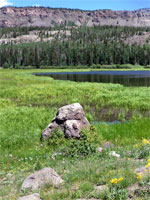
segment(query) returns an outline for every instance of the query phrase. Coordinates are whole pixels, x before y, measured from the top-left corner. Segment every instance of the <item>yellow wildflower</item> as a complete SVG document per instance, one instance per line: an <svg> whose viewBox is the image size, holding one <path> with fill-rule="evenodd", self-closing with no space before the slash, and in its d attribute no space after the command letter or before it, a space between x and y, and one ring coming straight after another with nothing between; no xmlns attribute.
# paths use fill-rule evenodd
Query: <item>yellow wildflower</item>
<svg viewBox="0 0 150 200"><path fill-rule="evenodd" d="M118 178L111 179L110 182L110 183L115 184L116 184L120 183L123 179L121 176L120 178L116 179Z"/></svg>
<svg viewBox="0 0 150 200"><path fill-rule="evenodd" d="M150 163L148 163L144 166L147 168L149 168L150 167Z"/></svg>
<svg viewBox="0 0 150 200"><path fill-rule="evenodd" d="M137 179L141 180L140 179L142 178L142 174L140 172L137 176Z"/></svg>
<svg viewBox="0 0 150 200"><path fill-rule="evenodd" d="M138 146L140 145L136 144L135 143L134 148L138 148Z"/></svg>
<svg viewBox="0 0 150 200"><path fill-rule="evenodd" d="M150 141L146 139L143 139L142 142L144 144L150 144Z"/></svg>
<svg viewBox="0 0 150 200"><path fill-rule="evenodd" d="M117 184L118 180L117 182L117 178L113 178L115 179L111 179L110 182L113 184Z"/></svg>
<svg viewBox="0 0 150 200"><path fill-rule="evenodd" d="M121 177L117 180L120 182L123 181L123 177Z"/></svg>
<svg viewBox="0 0 150 200"><path fill-rule="evenodd" d="M146 169L145 170L146 172L150 172L150 158L149 160L148 158L147 163L145 166Z"/></svg>

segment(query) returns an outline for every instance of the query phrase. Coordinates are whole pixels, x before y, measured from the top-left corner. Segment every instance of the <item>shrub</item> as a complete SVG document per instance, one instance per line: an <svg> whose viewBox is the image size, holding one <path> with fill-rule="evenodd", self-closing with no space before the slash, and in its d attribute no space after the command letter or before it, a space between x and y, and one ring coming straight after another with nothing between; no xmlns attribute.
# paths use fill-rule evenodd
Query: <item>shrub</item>
<svg viewBox="0 0 150 200"><path fill-rule="evenodd" d="M98 146L102 140L102 136L98 135L97 129L93 126L90 126L92 127L88 130L82 130L81 134L81 138L79 140L75 139L71 139L68 146L67 146L65 154L72 157L85 156L96 152L97 145Z"/></svg>
<svg viewBox="0 0 150 200"><path fill-rule="evenodd" d="M66 141L64 134L60 128L56 128L56 129L52 131L52 134L48 141L48 146L49 144L52 148L56 148L62 146L60 145L65 145Z"/></svg>
<svg viewBox="0 0 150 200"><path fill-rule="evenodd" d="M144 66L145 69L150 69L150 65L146 65L148 66Z"/></svg>
<svg viewBox="0 0 150 200"><path fill-rule="evenodd" d="M9 68L10 66L6 61L3 65L3 68Z"/></svg>
<svg viewBox="0 0 150 200"><path fill-rule="evenodd" d="M53 149L59 149L63 155L67 156L76 157L81 156L85 156L96 152L96 149L102 140L102 136L98 135L97 129L93 126L91 126L91 128L89 130L85 129L81 131L81 138L79 139L74 138L68 139L65 138L64 134L60 128L55 129L52 133L52 136L49 138L48 143Z"/></svg>

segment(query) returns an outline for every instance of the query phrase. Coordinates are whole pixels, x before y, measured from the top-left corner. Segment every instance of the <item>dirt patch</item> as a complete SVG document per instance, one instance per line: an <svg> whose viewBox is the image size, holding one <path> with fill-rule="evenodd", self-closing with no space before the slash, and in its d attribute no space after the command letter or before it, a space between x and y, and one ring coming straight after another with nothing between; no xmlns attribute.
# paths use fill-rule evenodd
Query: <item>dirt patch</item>
<svg viewBox="0 0 150 200"><path fill-rule="evenodd" d="M146 32L141 35L139 34L140 35L135 35L126 39L124 42L127 44L131 45L135 43L138 45L144 46L142 45L146 44L150 44L150 32Z"/></svg>

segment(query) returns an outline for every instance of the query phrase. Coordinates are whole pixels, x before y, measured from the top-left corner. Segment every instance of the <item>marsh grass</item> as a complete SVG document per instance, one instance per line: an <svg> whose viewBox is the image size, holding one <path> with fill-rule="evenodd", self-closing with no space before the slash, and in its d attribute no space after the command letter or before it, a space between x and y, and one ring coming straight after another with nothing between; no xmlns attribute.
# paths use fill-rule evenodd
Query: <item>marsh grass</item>
<svg viewBox="0 0 150 200"><path fill-rule="evenodd" d="M110 179L119 176L123 176L125 180L124 185L125 189L137 181L133 169L144 164L140 162L132 162L126 159L128 156L127 152L137 143L143 138L149 139L150 131L150 118L147 117L150 110L150 88L127 88L117 84L81 83L77 83L69 81L57 81L47 77L38 77L31 75L36 70L0 70L0 71L0 198L5 200L9 199L17 199L19 195L25 195L20 190L21 185L26 176L35 171L47 167L52 167L62 176L66 183L60 190L55 189L48 186L39 191L41 196L44 200L49 199L57 200L58 199L71 199L96 197L97 193L93 189L95 185L101 185L108 184ZM107 123L95 125L100 140L98 145L101 146L104 142L109 141L113 142L116 146L116 150L125 160L119 161L109 156L109 152L105 151L102 154L96 153L83 157L74 158L61 156L54 158L52 156L54 152L52 146L40 142L41 131L48 125L55 115L59 107L73 102L78 102L83 105L87 116L90 121L101 119L103 122L107 119L120 119L123 123L108 125ZM98 196L105 200L109 192L105 194ZM114 117L116 109L120 113ZM130 121L126 120L130 111ZM103 109L103 114L100 113ZM99 119L97 117L101 115Z"/></svg>

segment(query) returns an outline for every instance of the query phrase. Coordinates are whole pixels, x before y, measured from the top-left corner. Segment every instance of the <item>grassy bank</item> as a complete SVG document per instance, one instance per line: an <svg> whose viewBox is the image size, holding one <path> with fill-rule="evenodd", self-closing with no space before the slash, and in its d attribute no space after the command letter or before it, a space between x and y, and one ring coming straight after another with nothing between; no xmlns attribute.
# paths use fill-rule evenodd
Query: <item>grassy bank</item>
<svg viewBox="0 0 150 200"><path fill-rule="evenodd" d="M81 83L77 83L69 81L57 81L47 77L37 77L32 75L33 72L37 72L38 70L1 70L0 71L0 199L16 199L20 195L24 195L20 191L20 187L25 177L34 171L46 167L53 167L58 173L62 175L66 183L62 188L58 190L50 187L49 186L40 191L41 196L45 200L50 199L54 200L59 199L76 199L84 197L89 198L109 199L110 190L105 194L97 196L94 187L95 185L108 184L110 179L116 176L123 176L125 180L122 186L125 189L134 183L139 182L132 170L146 162L135 162L128 160L129 156L126 152L130 151L135 143L140 143L143 137L149 139L150 131L150 118L148 118L150 110L150 88L146 87L134 88L128 88L118 84ZM71 158L69 157L60 157L52 159L53 150L50 146L40 143L40 138L41 132L54 117L58 108L69 103L79 102L84 107L87 118L91 121L106 121L121 120L122 124L115 124L111 125L104 123L96 125L97 133L100 138L99 146L103 145L106 141L110 141L115 144L116 151L121 154L123 159L121 162L109 156L107 151L101 154L95 153L86 157ZM40 72L45 71L52 71L50 70L40 70ZM149 199L144 196L143 198Z"/></svg>
<svg viewBox="0 0 150 200"><path fill-rule="evenodd" d="M150 69L150 65L145 65L147 66L141 65L125 64L110 64L108 65L94 64L89 66L87 65L71 65L67 66L67 65L54 66L50 65L52 66L47 65L41 66L37 68L36 66L24 66L20 67L19 65L19 68L14 68L17 69L21 69L19 70L23 69L30 70L28 69L33 70L33 69L38 70L51 70L55 71L64 70L86 70L84 71L93 70L148 70ZM5 69L10 68L8 67L1 67ZM13 69L11 66L10 69Z"/></svg>

